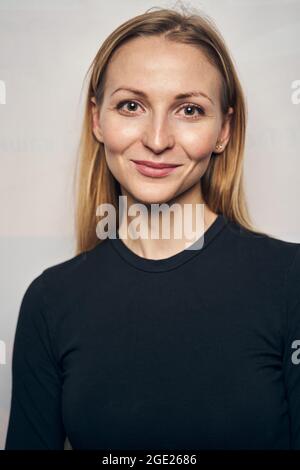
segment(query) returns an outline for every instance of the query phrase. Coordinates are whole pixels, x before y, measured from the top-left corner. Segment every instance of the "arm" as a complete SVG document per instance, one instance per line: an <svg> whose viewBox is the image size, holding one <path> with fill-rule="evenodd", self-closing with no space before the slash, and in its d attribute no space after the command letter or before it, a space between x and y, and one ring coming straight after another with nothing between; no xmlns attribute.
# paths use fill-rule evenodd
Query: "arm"
<svg viewBox="0 0 300 470"><path fill-rule="evenodd" d="M61 401L61 395L62 385L59 367L53 351L46 314L44 299L43 275L42 274L31 282L24 295L21 305L15 334L12 363L12 393L10 414L5 449L64 449L65 433L62 420Z"/></svg>
<svg viewBox="0 0 300 470"><path fill-rule="evenodd" d="M300 244L297 244L298 248L292 264L289 269L286 276L286 319L285 334L284 367L284 373L287 397L289 407L291 447L293 449L300 449Z"/></svg>

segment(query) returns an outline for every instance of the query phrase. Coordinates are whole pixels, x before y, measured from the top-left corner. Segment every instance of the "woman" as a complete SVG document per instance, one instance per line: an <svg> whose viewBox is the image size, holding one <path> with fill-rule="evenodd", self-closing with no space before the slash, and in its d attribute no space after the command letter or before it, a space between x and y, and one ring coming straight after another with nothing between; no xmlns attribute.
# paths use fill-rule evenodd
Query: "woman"
<svg viewBox="0 0 300 470"><path fill-rule="evenodd" d="M46 269L30 284L22 300L14 344L12 401L6 448L63 449L66 436L74 449L300 449L300 370L298 350L300 335L300 244L279 240L255 230L250 221L243 189L243 158L246 122L245 101L233 62L221 36L208 18L159 8L138 16L121 25L105 40L92 63L80 150L81 154L77 205L77 252L73 258ZM198 226L193 242L188 235L163 237L160 230L161 214L151 218L148 209L162 203L176 206L178 214L185 204L192 208L188 221L196 223L198 206L203 209L202 232ZM144 208L139 220L145 231L159 228L159 237L136 237L133 207L137 203ZM103 209L109 206L116 210L106 238L104 226L95 222L105 220ZM119 196L126 197L127 211L119 205ZM169 218L169 227L173 232L177 223Z"/></svg>

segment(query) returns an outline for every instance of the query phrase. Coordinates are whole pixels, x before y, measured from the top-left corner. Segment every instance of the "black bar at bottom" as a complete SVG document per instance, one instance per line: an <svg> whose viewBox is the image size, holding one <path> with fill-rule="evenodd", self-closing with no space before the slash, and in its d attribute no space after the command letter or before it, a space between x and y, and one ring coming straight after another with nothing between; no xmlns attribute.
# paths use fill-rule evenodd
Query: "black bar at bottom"
<svg viewBox="0 0 300 470"><path fill-rule="evenodd" d="M222 465L238 463L241 469L248 465L252 466L256 464L265 465L270 464L280 466L284 469L288 463L297 464L300 469L300 450L187 450L175 451L151 450L149 451L133 450L72 450L4 450L0 452L0 466L3 463L37 464L42 465L53 465L58 463L75 465L82 464L97 467L111 465L120 465L124 468L136 468L145 465L149 466L164 465L180 465L185 468L187 464L196 468L201 468L203 464L218 464Z"/></svg>

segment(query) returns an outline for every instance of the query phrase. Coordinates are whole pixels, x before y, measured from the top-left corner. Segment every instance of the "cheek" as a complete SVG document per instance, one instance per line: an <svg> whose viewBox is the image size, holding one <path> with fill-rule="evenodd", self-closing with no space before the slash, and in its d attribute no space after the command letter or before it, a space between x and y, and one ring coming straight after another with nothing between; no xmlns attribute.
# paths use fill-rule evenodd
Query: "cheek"
<svg viewBox="0 0 300 470"><path fill-rule="evenodd" d="M103 119L102 130L105 152L105 154L107 165L113 176L122 184L124 184L124 174L126 174L126 162L123 156L126 152L127 148L129 148L136 136L137 132L133 127L126 124L108 113Z"/></svg>
<svg viewBox="0 0 300 470"><path fill-rule="evenodd" d="M112 154L121 153L128 147L132 144L132 142L138 138L140 134L140 131L137 125L131 124L126 120L119 117L115 117L108 114L103 120L102 131L106 149Z"/></svg>
<svg viewBox="0 0 300 470"><path fill-rule="evenodd" d="M217 137L217 131L213 128L199 128L198 132L194 129L191 131L187 131L182 134L180 141L182 146L185 150L190 159L197 161L202 159L210 155L214 148Z"/></svg>

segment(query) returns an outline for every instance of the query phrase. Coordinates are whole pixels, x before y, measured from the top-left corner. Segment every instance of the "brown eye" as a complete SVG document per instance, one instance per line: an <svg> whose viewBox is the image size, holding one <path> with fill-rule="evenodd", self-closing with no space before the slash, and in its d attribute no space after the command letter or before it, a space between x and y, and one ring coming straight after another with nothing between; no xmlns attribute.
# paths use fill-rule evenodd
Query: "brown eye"
<svg viewBox="0 0 300 470"><path fill-rule="evenodd" d="M125 110L130 112L133 111L133 112L136 111L136 108L138 105L139 104L134 101L130 101L126 100L128 101L122 101L116 105L118 110L122 108L123 108L124 105L131 105L126 109Z"/></svg>
<svg viewBox="0 0 300 470"><path fill-rule="evenodd" d="M196 116L196 117L200 115L204 115L205 114L203 109L197 105L189 104L184 106L180 109L184 109L188 110L188 115L194 118L195 114L195 112L192 110L196 110Z"/></svg>

